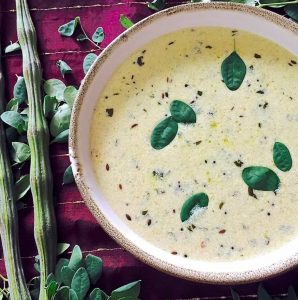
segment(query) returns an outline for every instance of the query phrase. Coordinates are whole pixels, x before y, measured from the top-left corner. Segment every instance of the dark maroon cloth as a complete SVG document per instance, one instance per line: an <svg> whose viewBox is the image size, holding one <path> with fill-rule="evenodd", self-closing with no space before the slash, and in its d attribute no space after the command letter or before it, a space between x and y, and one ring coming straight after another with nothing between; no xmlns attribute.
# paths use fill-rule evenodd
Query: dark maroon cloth
<svg viewBox="0 0 298 300"><path fill-rule="evenodd" d="M104 273L99 285L102 289L108 292L117 287L133 280L142 279L142 285L141 299L173 299L199 297L211 297L230 296L229 286L213 286L205 284L194 283L164 274L144 264L126 251L108 236L98 224L85 205L75 185L62 186L62 179L65 168L69 165L67 145L51 145L51 160L55 182L56 213L58 222L58 234L59 242L67 242L72 245L79 244L85 253L92 253L101 257L104 262ZM136 22L153 13L147 6L145 0L28 0L33 20L37 30L40 57L44 71L43 75L45 79L56 78L62 78L55 62L60 59L65 60L73 70L73 75L67 75L66 83L79 84L83 77L82 61L86 54L91 51L99 52L90 42L78 43L72 38L64 38L59 35L57 30L60 25L69 21L79 15L87 33L92 34L99 25L105 29L105 39L102 44L103 48L124 30L119 23L119 15L124 14ZM33 210L31 198L27 197L25 209L20 210L20 229L21 249L25 271L28 279L37 274L33 267L36 250L33 235ZM10 41L16 41L15 5L13 0L1 0L0 5L0 24L2 45L8 45ZM3 60L5 71L7 100L12 98L12 89L16 80L16 74L21 75L22 73L20 53L6 54ZM288 285L297 283L298 270L294 270L278 277L264 282L265 287L273 294L285 293ZM235 287L243 295L250 295L256 293L257 284L250 284ZM0 261L0 273L5 274L3 257ZM183 1L168 1L168 6L179 4Z"/></svg>

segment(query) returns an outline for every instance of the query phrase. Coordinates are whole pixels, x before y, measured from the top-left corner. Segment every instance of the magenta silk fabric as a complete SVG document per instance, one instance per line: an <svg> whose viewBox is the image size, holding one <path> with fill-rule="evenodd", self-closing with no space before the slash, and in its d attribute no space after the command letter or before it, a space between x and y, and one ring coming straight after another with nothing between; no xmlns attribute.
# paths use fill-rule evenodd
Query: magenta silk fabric
<svg viewBox="0 0 298 300"><path fill-rule="evenodd" d="M62 186L62 180L64 171L69 164L67 145L52 145L50 149L52 167L55 181L54 191L56 200L55 206L58 225L58 242L67 242L72 245L79 244L84 254L90 253L102 257L104 264L104 271L98 285L108 293L114 288L134 280L141 279L142 283L141 299L176 299L200 297L212 297L212 299L222 296L230 297L229 286L213 286L205 284L194 283L165 274L150 267L141 262L119 245L103 231L85 205L79 192L74 184ZM119 23L119 15L124 14L136 22L153 13L147 6L145 0L47 0L28 0L33 20L37 30L39 51L43 69L43 75L45 79L56 78L63 79L56 65L57 60L61 59L67 62L73 70L73 74L67 75L64 82L78 86L83 77L82 61L86 54L91 51L99 54L98 50L89 42L78 43L72 38L65 38L60 36L57 31L58 27L79 15L87 33L91 36L97 27L102 26L105 32L105 39L101 47L106 46L118 35L124 30ZM19 211L21 250L25 272L28 279L38 274L33 269L34 257L37 254L33 234L33 210L31 198L27 197L24 208ZM2 45L6 46L11 41L16 41L16 23L15 4L13 0L1 0L0 5L0 24ZM16 80L16 74L21 76L22 72L21 64L22 58L19 51L15 53L4 55L3 61L6 81L6 91L7 99L12 99L12 90ZM285 294L288 284L294 284L298 274L297 269L263 283L272 294ZM235 287L241 295L248 295L255 294L257 289L257 283ZM0 273L5 275L5 268L1 249ZM182 1L168 1L168 6L184 3Z"/></svg>

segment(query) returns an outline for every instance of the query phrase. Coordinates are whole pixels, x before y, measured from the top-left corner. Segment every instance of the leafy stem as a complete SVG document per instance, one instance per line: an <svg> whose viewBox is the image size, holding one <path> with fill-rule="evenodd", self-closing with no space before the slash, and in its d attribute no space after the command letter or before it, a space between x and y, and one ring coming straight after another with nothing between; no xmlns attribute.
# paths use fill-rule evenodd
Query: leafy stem
<svg viewBox="0 0 298 300"><path fill-rule="evenodd" d="M91 42L94 46L100 50L103 50L103 48L101 47L91 39L89 38L86 32L83 27L81 21L80 23L80 19L79 17L78 21L80 25L82 31L88 41Z"/></svg>
<svg viewBox="0 0 298 300"><path fill-rule="evenodd" d="M280 2L264 3L263 4L258 2L256 5L258 7L262 7L260 8L264 7L275 6L282 5L295 4L297 3L298 5L298 0L293 0L295 1Z"/></svg>

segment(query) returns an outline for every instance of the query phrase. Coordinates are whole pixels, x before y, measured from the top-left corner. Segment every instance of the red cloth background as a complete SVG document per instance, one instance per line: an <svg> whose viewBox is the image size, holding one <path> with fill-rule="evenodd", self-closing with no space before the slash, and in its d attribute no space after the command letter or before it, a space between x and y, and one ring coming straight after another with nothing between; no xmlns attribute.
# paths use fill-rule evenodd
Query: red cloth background
<svg viewBox="0 0 298 300"><path fill-rule="evenodd" d="M59 242L68 242L72 245L79 244L84 253L92 253L101 257L104 262L104 273L99 285L102 289L108 292L117 287L130 281L140 279L142 280L141 299L176 299L198 297L206 297L214 299L223 296L230 297L229 286L213 286L205 284L194 283L164 274L144 264L126 251L108 236L97 223L85 205L75 185L62 186L62 179L64 170L69 164L67 145L52 145L50 150L55 182L56 212L58 223L58 236ZM79 43L71 38L64 38L59 35L57 30L60 25L69 21L79 15L86 31L91 35L98 26L104 27L106 37L102 44L103 48L124 30L119 23L119 14L125 14L136 22L153 12L147 8L146 0L49 0L28 0L33 20L37 30L39 49L39 53L44 71L43 75L45 79L56 78L63 80L55 62L60 59L64 60L73 68L73 74L67 77L65 82L78 85L83 77L82 63L83 59L88 52L99 52L89 42ZM19 213L20 217L20 233L22 257L26 275L28 279L36 275L33 266L36 250L33 235L33 209L30 197L25 201L26 205ZM2 46L8 45L10 41L16 41L16 34L15 5L13 0L1 0L0 5L0 23ZM16 80L15 74L22 75L21 62L22 58L19 52L5 55L3 60L5 71L7 100L12 98L12 89ZM285 293L289 284L295 284L298 273L297 269L264 282L265 287L273 294L277 295ZM255 295L257 288L257 284L250 284L235 287L241 295ZM5 274L4 260L1 251L0 273ZM179 1L168 1L168 6L184 3Z"/></svg>

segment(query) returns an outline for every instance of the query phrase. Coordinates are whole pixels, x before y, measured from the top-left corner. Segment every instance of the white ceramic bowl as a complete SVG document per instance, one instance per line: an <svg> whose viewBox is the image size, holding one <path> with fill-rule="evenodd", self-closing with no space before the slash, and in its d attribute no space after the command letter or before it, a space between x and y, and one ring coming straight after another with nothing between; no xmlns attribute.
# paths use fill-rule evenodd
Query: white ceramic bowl
<svg viewBox="0 0 298 300"><path fill-rule="evenodd" d="M101 54L93 66L89 71L82 84L75 103L71 123L70 146L69 151L75 178L81 193L88 207L105 230L122 246L146 263L162 271L187 279L212 283L239 283L264 279L285 271L297 265L298 261L298 239L287 244L275 251L262 256L241 261L229 262L214 262L198 261L172 255L154 246L136 234L115 214L102 194L94 175L90 156L89 137L92 115L100 94L112 74L123 60L146 43L162 35L184 28L206 26L219 26L245 30L265 37L279 44L298 55L298 25L282 17L265 10L240 4L222 3L210 3L206 4L191 4L174 7L153 15L140 22L114 40Z"/></svg>

